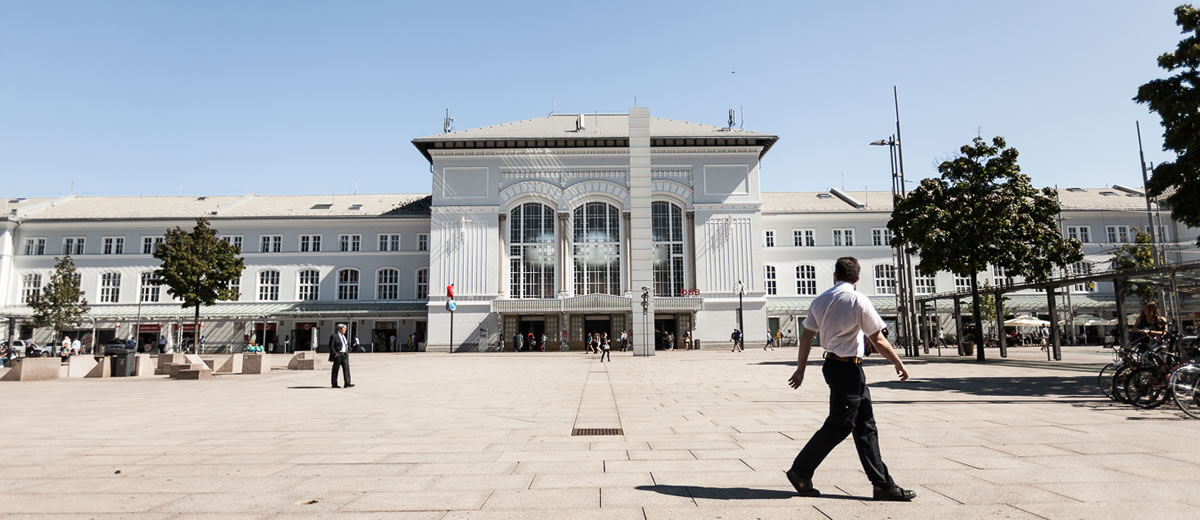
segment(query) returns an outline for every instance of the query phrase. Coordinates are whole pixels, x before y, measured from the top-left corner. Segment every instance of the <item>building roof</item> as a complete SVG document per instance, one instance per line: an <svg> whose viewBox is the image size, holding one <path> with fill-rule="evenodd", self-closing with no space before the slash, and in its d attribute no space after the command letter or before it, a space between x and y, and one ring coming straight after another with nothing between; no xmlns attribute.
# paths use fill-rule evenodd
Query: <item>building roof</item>
<svg viewBox="0 0 1200 520"><path fill-rule="evenodd" d="M545 117L524 120L415 138L412 143L429 159L429 148L446 148L448 143L475 143L487 141L509 141L524 140L544 141L536 147L588 146L590 142L608 139L624 140L628 138L629 114L552 114ZM775 135L733 128L655 117L649 117L652 146L688 146L712 144L710 140L726 144L731 140L748 145L762 145L764 154L779 138ZM682 139L686 142L672 143L659 141L667 139L676 140ZM624 146L615 142L607 146ZM533 143L521 147L535 147ZM688 140L704 140L702 143Z"/></svg>
<svg viewBox="0 0 1200 520"><path fill-rule="evenodd" d="M826 212L891 212L893 208L893 199L890 191L844 191L833 188L824 192L761 192L763 213ZM1145 210L1145 197L1139 192L1122 187L1118 188L1064 188L1058 190L1061 209L1066 210L1093 210L1097 211L1116 210Z"/></svg>
<svg viewBox="0 0 1200 520"><path fill-rule="evenodd" d="M264 196L248 194L241 196L160 196L138 197L86 197L70 196L57 199L43 199L40 203L18 208L17 217L29 221L90 220L190 219L203 216L212 219L237 218L406 217L429 217L431 196L424 194L303 195Z"/></svg>

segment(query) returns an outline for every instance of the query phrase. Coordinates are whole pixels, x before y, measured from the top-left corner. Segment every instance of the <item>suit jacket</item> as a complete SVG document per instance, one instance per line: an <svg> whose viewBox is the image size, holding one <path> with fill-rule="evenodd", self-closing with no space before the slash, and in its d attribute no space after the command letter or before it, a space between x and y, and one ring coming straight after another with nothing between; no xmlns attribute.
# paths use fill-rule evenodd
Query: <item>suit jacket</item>
<svg viewBox="0 0 1200 520"><path fill-rule="evenodd" d="M342 344L336 332L331 335L328 342L329 350L329 361L334 361L337 356L341 353ZM346 355L348 356L352 349L351 339L347 338L347 350Z"/></svg>

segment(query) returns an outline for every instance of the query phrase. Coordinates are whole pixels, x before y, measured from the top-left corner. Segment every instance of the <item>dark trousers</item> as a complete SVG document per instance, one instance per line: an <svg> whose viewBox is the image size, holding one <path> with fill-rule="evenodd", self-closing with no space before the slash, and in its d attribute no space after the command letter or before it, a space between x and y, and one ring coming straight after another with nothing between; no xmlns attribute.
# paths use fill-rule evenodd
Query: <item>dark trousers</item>
<svg viewBox="0 0 1200 520"><path fill-rule="evenodd" d="M609 361L611 361L611 351L608 349L602 349L601 351L600 362L604 362L606 356L607 356Z"/></svg>
<svg viewBox="0 0 1200 520"><path fill-rule="evenodd" d="M873 485L890 488L894 483L881 457L870 395L866 385L865 376L859 364L826 359L821 370L830 389L830 411L825 423L812 437L795 459L791 469L802 478L811 480L816 469L835 446L852 433L862 468Z"/></svg>
<svg viewBox="0 0 1200 520"><path fill-rule="evenodd" d="M332 363L331 382L331 386L338 386L338 372L340 367L342 374L342 378L345 385L349 385L351 381L349 363L349 358L348 354L343 354L339 353L334 356Z"/></svg>

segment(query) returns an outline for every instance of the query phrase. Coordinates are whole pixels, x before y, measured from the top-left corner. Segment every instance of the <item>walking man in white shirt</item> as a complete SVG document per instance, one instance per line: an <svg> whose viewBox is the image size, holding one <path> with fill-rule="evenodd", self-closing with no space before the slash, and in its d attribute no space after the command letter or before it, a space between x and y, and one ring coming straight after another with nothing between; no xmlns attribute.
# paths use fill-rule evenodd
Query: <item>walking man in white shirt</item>
<svg viewBox="0 0 1200 520"><path fill-rule="evenodd" d="M854 290L859 277L860 267L855 257L844 257L836 261L834 277L835 285L812 301L799 344L798 368L788 381L794 390L802 384L813 338L817 332L822 332L825 354L822 370L824 378L830 389L830 413L823 425L813 436L796 458L786 475L800 496L818 497L821 493L813 487L812 478L816 469L837 444L852 433L862 467L874 487L874 500L909 501L916 496L915 492L901 488L895 484L881 458L871 399L861 364L864 353L864 334L881 355L892 363L901 381L908 380L908 374L902 362L882 333L885 325L868 297Z"/></svg>
<svg viewBox="0 0 1200 520"><path fill-rule="evenodd" d="M349 356L351 348L351 344L346 335L346 325L342 324L338 324L336 333L329 338L329 359L332 363L331 382L332 388L339 388L338 381L338 372L340 367L344 384L344 388L350 388L355 386L351 382L349 363Z"/></svg>

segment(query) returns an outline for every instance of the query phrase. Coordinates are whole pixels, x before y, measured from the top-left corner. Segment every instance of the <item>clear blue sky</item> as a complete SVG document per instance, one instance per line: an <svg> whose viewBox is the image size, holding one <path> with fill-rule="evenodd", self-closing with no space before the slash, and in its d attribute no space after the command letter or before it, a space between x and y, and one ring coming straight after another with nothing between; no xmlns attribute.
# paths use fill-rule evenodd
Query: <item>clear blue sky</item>
<svg viewBox="0 0 1200 520"><path fill-rule="evenodd" d="M543 116L556 106L559 112L625 112L636 100L657 116L722 125L729 107L743 107L745 128L778 134L782 139L763 161L763 186L770 191L822 190L831 187L888 189L888 154L866 143L893 133L892 84L899 87L907 169L911 179L935 175L934 166L976 135L1002 135L1021 152L1020 164L1036 185L1087 186L1140 183L1134 120L1141 120L1148 161L1164 160L1159 119L1131 100L1139 84L1162 75L1154 60L1180 40L1169 1L856 2L498 2L110 1L0 1L0 196L86 195L160 195L185 194L291 193L428 192L428 164L408 141L441 131L443 109L449 108L459 129Z"/></svg>

